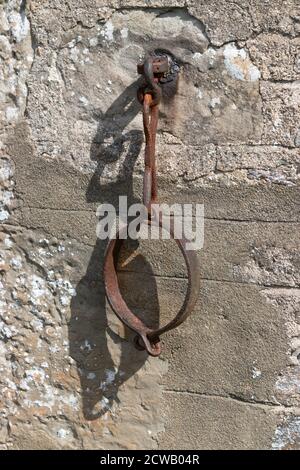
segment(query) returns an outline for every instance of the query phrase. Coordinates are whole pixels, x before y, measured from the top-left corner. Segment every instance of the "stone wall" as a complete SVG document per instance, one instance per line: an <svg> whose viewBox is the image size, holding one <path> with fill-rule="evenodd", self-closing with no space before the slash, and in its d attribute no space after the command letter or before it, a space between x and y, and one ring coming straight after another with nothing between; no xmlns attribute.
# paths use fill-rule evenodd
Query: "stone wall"
<svg viewBox="0 0 300 470"><path fill-rule="evenodd" d="M0 445L2 449L267 449L300 448L300 266L299 243L300 51L300 0L123 0L1 0L0 5L0 85L1 219L0 416ZM172 50L181 65L178 93L172 103L162 105L157 148L160 201L205 203L205 243L199 254L201 265L201 285L198 306L187 322L164 337L162 357L153 359L132 347L132 334L124 329L106 304L101 273L105 243L96 239L96 207L103 202L115 203L120 194L127 194L131 201L140 201L142 192L143 140L141 110L136 98L137 81L136 62L155 46ZM120 281L127 303L141 314L164 321L172 316L183 299L188 278L174 242L127 244L120 265Z"/></svg>

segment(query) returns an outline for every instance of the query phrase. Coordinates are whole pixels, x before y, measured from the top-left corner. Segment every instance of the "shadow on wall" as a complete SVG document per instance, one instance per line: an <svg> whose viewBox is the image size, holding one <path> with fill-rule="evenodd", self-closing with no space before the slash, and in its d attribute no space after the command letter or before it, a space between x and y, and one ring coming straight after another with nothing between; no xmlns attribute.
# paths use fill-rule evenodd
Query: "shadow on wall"
<svg viewBox="0 0 300 470"><path fill-rule="evenodd" d="M108 324L106 302L102 274L103 259L107 242L98 239L94 248L85 274L76 287L76 295L72 298L71 309L71 318L68 326L69 332L70 355L76 361L82 389L83 411L84 417L89 420L97 419L110 409L114 402L118 400L118 388L140 369L148 357L145 352L137 352L128 338L132 336L132 332L126 331L124 340L111 330ZM87 189L86 196L88 202L109 202L113 204L120 194L124 194L124 179L129 204L136 202L133 195L133 172L135 163L143 143L143 131L135 130L125 132L126 127L140 111L141 107L136 98L136 90L140 82L136 81L131 85L115 100L106 113L98 117L99 121L97 133L91 146L90 159L97 162L97 166ZM105 169L106 165L117 161L126 147L127 149L124 165L124 172L116 182L101 184L100 179ZM156 285L154 276L146 276L149 280L147 285L136 282L135 289L141 289L140 298L144 299L146 291L154 301L155 311L151 314L158 319L158 306ZM113 342L120 348L120 359L117 365L108 346ZM134 309L126 295L126 276L122 275L120 286L124 297L130 308ZM128 260L136 248L136 243L127 245L126 254ZM147 261L140 255L139 266L146 265ZM130 261L126 267L130 270ZM145 266L148 272L151 266ZM131 289L128 284L127 291Z"/></svg>

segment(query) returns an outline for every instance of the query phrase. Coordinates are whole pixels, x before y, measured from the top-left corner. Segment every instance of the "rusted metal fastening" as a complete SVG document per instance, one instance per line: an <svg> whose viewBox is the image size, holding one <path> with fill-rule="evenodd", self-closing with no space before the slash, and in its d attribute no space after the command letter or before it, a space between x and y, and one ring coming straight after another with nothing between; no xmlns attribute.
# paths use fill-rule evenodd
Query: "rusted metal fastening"
<svg viewBox="0 0 300 470"><path fill-rule="evenodd" d="M187 267L188 277L188 286L184 302L180 310L168 324L158 329L151 329L129 309L121 294L117 274L117 262L121 246L126 237L127 227L118 233L116 239L110 241L106 249L103 272L106 295L112 309L122 322L137 334L135 338L135 345L137 349L146 350L151 356L158 356L161 352L160 335L178 326L184 321L194 308L197 299L199 288L199 269L197 256L195 251L187 250L187 239L174 239L174 219L169 227L165 227L161 218L152 213L151 204L157 201L157 186L155 156L155 143L158 120L159 106L163 94L162 89L164 85L176 80L180 68L172 55L163 51L155 51L155 53L149 54L144 63L138 65L137 70L144 78L144 82L137 92L138 99L143 107L143 123L146 143L145 148L145 166L143 190L143 202L147 209L148 218L145 222L149 225L153 225L169 231L171 239L175 240L182 253Z"/></svg>

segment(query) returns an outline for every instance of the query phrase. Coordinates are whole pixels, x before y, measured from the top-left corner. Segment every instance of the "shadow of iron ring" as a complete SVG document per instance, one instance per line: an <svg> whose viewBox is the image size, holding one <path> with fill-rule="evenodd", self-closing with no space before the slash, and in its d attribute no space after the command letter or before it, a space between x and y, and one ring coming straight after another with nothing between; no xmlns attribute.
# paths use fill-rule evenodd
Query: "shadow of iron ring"
<svg viewBox="0 0 300 470"><path fill-rule="evenodd" d="M122 296L119 285L117 273L117 263L119 254L122 244L126 238L127 230L127 226L117 234L116 239L110 240L105 253L103 269L103 274L106 296L112 309L117 316L128 328L137 333L134 343L137 349L142 350L146 350L148 354L155 357L160 355L161 351L160 339L160 335L179 326L189 315L192 311L198 298L200 276L198 258L196 252L191 250L186 249L187 240L185 238L179 239L174 238L174 223L170 224L170 228L165 227L161 221L148 219L148 225L154 224L159 227L168 231L179 247L184 258L186 264L188 275L188 286L185 298L182 307L174 318L164 326L157 329L150 328L130 310Z"/></svg>

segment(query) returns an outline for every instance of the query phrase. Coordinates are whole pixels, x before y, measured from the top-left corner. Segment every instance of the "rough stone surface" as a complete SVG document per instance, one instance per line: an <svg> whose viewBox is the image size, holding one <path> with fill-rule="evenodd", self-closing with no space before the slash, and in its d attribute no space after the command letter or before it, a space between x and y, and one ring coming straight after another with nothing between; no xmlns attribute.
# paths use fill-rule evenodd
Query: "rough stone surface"
<svg viewBox="0 0 300 470"><path fill-rule="evenodd" d="M300 449L300 260L299 256L300 58L300 4L298 0L245 0L230 2L223 0L67 0L8 0L0 2L0 392L0 449ZM201 263L201 288L194 314L183 325L163 338L163 355L157 360L133 349L131 333L123 328L106 303L101 271L105 244L96 238L96 209L100 203L117 204L119 195L128 195L130 203L141 201L144 145L141 111L135 95L139 82L135 63L154 48L171 49L181 67L176 99L170 100L164 94L160 116L157 150L160 201L171 203L204 203L204 247L198 252ZM183 302L187 286L187 272L174 242L164 241L152 242L126 243L119 263L119 281L124 297L132 309L151 324L166 323Z"/></svg>

